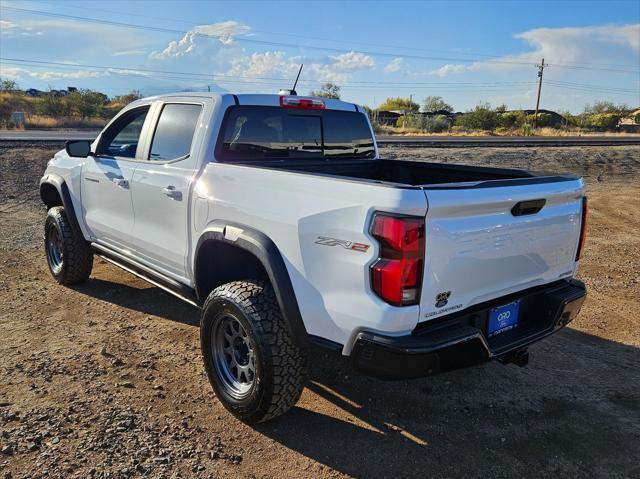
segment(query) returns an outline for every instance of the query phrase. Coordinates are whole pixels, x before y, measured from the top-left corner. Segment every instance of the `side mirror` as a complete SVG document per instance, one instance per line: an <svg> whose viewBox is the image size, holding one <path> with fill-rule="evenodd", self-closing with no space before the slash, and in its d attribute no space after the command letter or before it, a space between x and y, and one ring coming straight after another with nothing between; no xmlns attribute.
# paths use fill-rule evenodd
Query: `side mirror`
<svg viewBox="0 0 640 479"><path fill-rule="evenodd" d="M72 157L80 157L84 158L91 155L91 142L87 140L73 140L65 142L65 149L68 155Z"/></svg>

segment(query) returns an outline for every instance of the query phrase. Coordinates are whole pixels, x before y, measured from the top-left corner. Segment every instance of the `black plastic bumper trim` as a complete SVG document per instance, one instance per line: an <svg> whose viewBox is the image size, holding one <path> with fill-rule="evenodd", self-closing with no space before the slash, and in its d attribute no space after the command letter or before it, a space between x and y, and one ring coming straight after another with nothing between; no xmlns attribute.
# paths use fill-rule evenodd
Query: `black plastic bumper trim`
<svg viewBox="0 0 640 479"><path fill-rule="evenodd" d="M423 326L412 334L396 337L365 331L358 334L351 356L355 368L364 373L385 379L395 379L421 377L477 364L493 358L501 358L525 348L564 327L577 316L586 296L586 289L582 281L572 280L555 283L544 288L535 288L520 294L526 308L525 313L528 321L519 328L489 339L485 335L487 311L496 303L507 302L513 295L473 307L472 312L464 311L441 319L430 327Z"/></svg>

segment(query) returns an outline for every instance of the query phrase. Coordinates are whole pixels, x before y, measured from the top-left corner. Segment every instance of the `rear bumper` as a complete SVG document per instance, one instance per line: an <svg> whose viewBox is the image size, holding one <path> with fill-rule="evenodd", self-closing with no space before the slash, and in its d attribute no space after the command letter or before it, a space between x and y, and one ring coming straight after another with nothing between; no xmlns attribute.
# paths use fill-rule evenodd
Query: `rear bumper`
<svg viewBox="0 0 640 479"><path fill-rule="evenodd" d="M394 337L368 332L359 332L351 356L355 368L366 374L385 379L413 378L427 376L477 364L493 358L508 361L521 355L527 346L555 332L573 320L579 312L586 296L586 288L582 282L572 279L529 290L488 302L448 316L419 324L410 335ZM520 320L517 328L489 338L486 334L489 309L510 302L520 300Z"/></svg>

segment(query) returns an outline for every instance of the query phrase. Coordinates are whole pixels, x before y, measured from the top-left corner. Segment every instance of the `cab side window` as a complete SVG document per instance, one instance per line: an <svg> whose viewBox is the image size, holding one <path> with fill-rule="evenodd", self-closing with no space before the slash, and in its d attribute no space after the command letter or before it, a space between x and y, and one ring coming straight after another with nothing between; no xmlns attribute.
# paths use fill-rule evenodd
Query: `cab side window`
<svg viewBox="0 0 640 479"><path fill-rule="evenodd" d="M146 106L140 108L134 109L128 112L106 131L103 135L97 153L101 155L129 158L135 158L138 145L144 123L150 107Z"/></svg>
<svg viewBox="0 0 640 479"><path fill-rule="evenodd" d="M149 159L153 161L165 161L185 158L190 154L192 141L198 121L202 109L202 105L190 104L176 104L164 104L153 138Z"/></svg>

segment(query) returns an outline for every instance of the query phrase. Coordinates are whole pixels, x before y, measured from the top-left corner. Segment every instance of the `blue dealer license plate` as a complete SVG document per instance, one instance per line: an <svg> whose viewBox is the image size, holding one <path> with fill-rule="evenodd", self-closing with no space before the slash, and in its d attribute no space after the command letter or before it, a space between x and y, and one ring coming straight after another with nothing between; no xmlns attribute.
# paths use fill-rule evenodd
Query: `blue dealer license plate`
<svg viewBox="0 0 640 479"><path fill-rule="evenodd" d="M517 327L518 323L520 301L516 301L505 305L493 308L489 311L488 334L489 337L505 332Z"/></svg>

